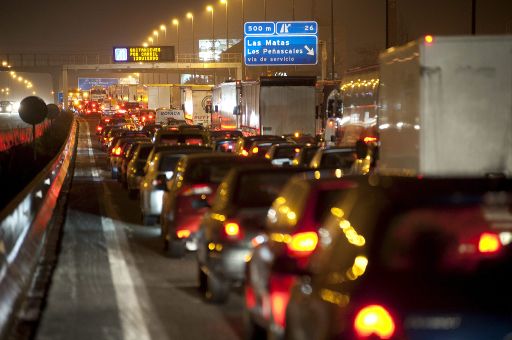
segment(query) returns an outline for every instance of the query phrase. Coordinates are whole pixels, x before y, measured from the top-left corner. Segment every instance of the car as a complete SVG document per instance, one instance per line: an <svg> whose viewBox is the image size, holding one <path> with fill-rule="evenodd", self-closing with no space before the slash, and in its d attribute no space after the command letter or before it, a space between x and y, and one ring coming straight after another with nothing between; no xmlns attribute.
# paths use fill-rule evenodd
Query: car
<svg viewBox="0 0 512 340"><path fill-rule="evenodd" d="M150 142L150 139L141 134L142 135L133 135L127 134L126 137L114 138L115 143L109 151L110 164L111 174L112 179L119 179L121 170L122 162L126 151L127 151L126 147L131 143L138 142Z"/></svg>
<svg viewBox="0 0 512 340"><path fill-rule="evenodd" d="M210 133L210 137L212 141L222 140L231 139L236 139L240 137L243 137L243 133L239 130L211 130Z"/></svg>
<svg viewBox="0 0 512 340"><path fill-rule="evenodd" d="M283 135L283 136L289 142L300 144L316 144L317 141L315 137L311 135L307 134L302 134L298 132L292 134Z"/></svg>
<svg viewBox="0 0 512 340"><path fill-rule="evenodd" d="M509 291L512 284L512 233L510 228L512 200L512 182L510 178L454 178L398 177L373 175L367 178L349 179L356 187L331 208L331 213L324 223L322 235L306 269L290 267L288 271L300 273L300 277L294 281L286 314L285 333L289 339L355 339L504 339L512 333L512 296Z"/></svg>
<svg viewBox="0 0 512 340"><path fill-rule="evenodd" d="M142 127L141 131L147 134L149 138L153 139L154 136L156 132L157 131L163 128L161 124L153 124L149 123L151 124L146 124Z"/></svg>
<svg viewBox="0 0 512 340"><path fill-rule="evenodd" d="M264 158L269 149L274 145L278 143L282 145L286 145L286 142L274 140L256 140L258 141L254 141L249 150L248 156L253 157L257 157Z"/></svg>
<svg viewBox="0 0 512 340"><path fill-rule="evenodd" d="M209 145L209 138L208 133L209 132L197 129L185 130L172 130L162 129L157 131L154 137L154 144L163 144L176 145L180 144L189 145Z"/></svg>
<svg viewBox="0 0 512 340"><path fill-rule="evenodd" d="M296 153L292 161L292 165L294 166L305 167L309 167L311 160L314 156L319 148L319 146L315 145L306 145L302 147L298 153Z"/></svg>
<svg viewBox="0 0 512 340"><path fill-rule="evenodd" d="M188 151L192 151L189 153L208 153L212 152L211 147L204 145L186 145L181 144L175 145L164 144L160 143L161 144L154 144L154 145L148 157L147 162L144 168L144 173L147 173L149 169L153 162L154 158L158 152L169 151L188 153Z"/></svg>
<svg viewBox="0 0 512 340"><path fill-rule="evenodd" d="M243 156L249 156L250 152L251 152L251 148L255 142L262 141L272 143L286 142L285 138L280 136L268 135L258 135L254 136L247 136L239 137L236 145L235 152L236 153Z"/></svg>
<svg viewBox="0 0 512 340"><path fill-rule="evenodd" d="M127 188L127 179L128 165L132 158L137 148L139 143L148 143L148 140L144 139L139 140L135 140L127 142L123 149L122 155L120 161L119 172L117 178L119 182L123 185L123 187Z"/></svg>
<svg viewBox="0 0 512 340"><path fill-rule="evenodd" d="M269 159L273 165L284 166L291 166L294 158L302 149L304 145L298 145L285 143L285 144L279 143L281 144L276 144L272 145L265 155L265 158Z"/></svg>
<svg viewBox="0 0 512 340"><path fill-rule="evenodd" d="M204 217L202 221L198 238L198 251L197 255L199 270L199 289L207 301L218 303L222 303L226 301L232 286L241 284L245 278L245 266L248 259L251 255L253 239L257 238L263 231L270 206L290 177L304 170L299 168L277 168L267 165L266 167L258 166L242 167L231 170L219 188L211 209Z"/></svg>
<svg viewBox="0 0 512 340"><path fill-rule="evenodd" d="M213 147L214 151L219 152L227 152L231 153L235 151L236 143L238 139L236 138L231 138L227 139L217 139L213 140Z"/></svg>
<svg viewBox="0 0 512 340"><path fill-rule="evenodd" d="M197 146L188 146L184 147L178 146L168 147L162 151L156 153L150 162L148 157L149 164L143 180L140 185L140 205L143 225L151 225L155 223L159 220L162 210L162 203L164 191L168 181L174 179L174 170L179 160L184 156L188 154L212 152L208 148Z"/></svg>
<svg viewBox="0 0 512 340"><path fill-rule="evenodd" d="M233 154L221 153L189 155L181 159L176 168L175 179L169 182L164 195L160 220L161 226L161 232L164 249L171 257L179 257L184 256L186 249L194 251L197 247L196 240L196 234L199 228L199 224L203 215L207 209L207 205L212 203L217 188L229 170L234 167L241 164L262 163L259 161L249 160Z"/></svg>
<svg viewBox="0 0 512 340"><path fill-rule="evenodd" d="M0 101L0 112L3 113L12 113L14 110L14 103L9 101Z"/></svg>
<svg viewBox="0 0 512 340"><path fill-rule="evenodd" d="M310 163L310 168L315 169L333 169L338 168L344 170L350 170L357 158L356 149L351 147L323 147L318 150L312 159Z"/></svg>
<svg viewBox="0 0 512 340"><path fill-rule="evenodd" d="M251 334L261 333L270 335L270 338L281 338L284 331L284 318L286 307L290 292L290 284L297 279L296 275L288 272L288 267L303 268L307 265L311 253L318 241L323 221L331 212L331 207L339 201L344 192L353 188L352 184L330 170L322 173L318 172L314 173L308 173L297 175L290 179L270 208L266 216L265 227L258 236L252 240L254 247L252 255L246 266L246 277L244 289L246 305L245 310L246 330ZM271 309L270 314L265 312L264 303L268 303ZM282 242L285 238L290 242Z"/></svg>
<svg viewBox="0 0 512 340"><path fill-rule="evenodd" d="M146 164L147 158L153 147L153 144L149 142L145 143L139 143L133 154L131 159L127 166L127 171L126 180L129 197L132 199L136 198L139 190L140 184L144 175L144 168Z"/></svg>

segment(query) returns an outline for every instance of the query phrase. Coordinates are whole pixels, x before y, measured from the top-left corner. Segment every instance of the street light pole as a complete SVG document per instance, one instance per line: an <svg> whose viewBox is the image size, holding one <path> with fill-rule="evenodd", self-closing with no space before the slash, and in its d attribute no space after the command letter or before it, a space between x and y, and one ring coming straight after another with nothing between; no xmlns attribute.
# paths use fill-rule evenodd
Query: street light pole
<svg viewBox="0 0 512 340"><path fill-rule="evenodd" d="M166 27L163 23L160 27L160 30L164 32L164 40L166 40Z"/></svg>
<svg viewBox="0 0 512 340"><path fill-rule="evenodd" d="M334 59L334 2L335 1L331 0L331 80L334 80L334 68L335 64Z"/></svg>
<svg viewBox="0 0 512 340"><path fill-rule="evenodd" d="M292 0L292 21L295 21L295 0Z"/></svg>
<svg viewBox="0 0 512 340"><path fill-rule="evenodd" d="M190 12L188 13L187 14L187 18L191 20L192 39L192 52L194 59L195 57L195 45L194 28L194 17L192 13Z"/></svg>
<svg viewBox="0 0 512 340"><path fill-rule="evenodd" d="M173 19L172 22L172 24L176 26L177 38L177 57L180 53L180 47L179 30L179 20L177 19ZM178 58L175 59L178 60Z"/></svg>
<svg viewBox="0 0 512 340"><path fill-rule="evenodd" d="M228 12L228 0L220 0L221 3L225 5L226 24L226 41L227 49L229 49L229 29Z"/></svg>
<svg viewBox="0 0 512 340"><path fill-rule="evenodd" d="M212 60L216 59L215 58L215 42L214 25L214 10L212 6L208 6L207 9L207 11L211 12L212 33Z"/></svg>
<svg viewBox="0 0 512 340"><path fill-rule="evenodd" d="M264 21L268 20L267 19L267 4L266 0L263 0L264 8Z"/></svg>

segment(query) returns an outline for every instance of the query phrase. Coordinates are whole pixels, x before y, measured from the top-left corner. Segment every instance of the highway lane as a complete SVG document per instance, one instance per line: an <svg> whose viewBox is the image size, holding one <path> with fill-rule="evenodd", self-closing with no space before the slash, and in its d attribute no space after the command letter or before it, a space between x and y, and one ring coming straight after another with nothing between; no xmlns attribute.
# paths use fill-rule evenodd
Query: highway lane
<svg viewBox="0 0 512 340"><path fill-rule="evenodd" d="M95 120L81 120L77 160L64 228L61 252L51 285L47 303L36 338L42 339L236 339L242 336L242 299L241 294L232 294L228 304L221 306L206 304L199 295L197 289L197 269L195 254L191 253L181 260L170 259L163 255L158 227L141 226L138 201L128 199L127 192L115 181L108 178L110 174L106 166L105 153L100 150L94 131Z"/></svg>
<svg viewBox="0 0 512 340"><path fill-rule="evenodd" d="M0 113L0 131L7 131L11 130L15 128L24 128L29 127L31 126L27 124L22 121L18 113Z"/></svg>

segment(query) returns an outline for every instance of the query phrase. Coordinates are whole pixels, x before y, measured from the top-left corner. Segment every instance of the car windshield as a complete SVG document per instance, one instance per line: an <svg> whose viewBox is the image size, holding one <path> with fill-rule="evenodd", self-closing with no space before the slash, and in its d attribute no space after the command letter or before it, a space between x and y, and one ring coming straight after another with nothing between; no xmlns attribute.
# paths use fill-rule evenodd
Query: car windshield
<svg viewBox="0 0 512 340"><path fill-rule="evenodd" d="M173 154L171 155L162 155L160 160L159 162L158 171L161 172L172 171L176 166L179 161L184 155L185 154Z"/></svg>
<svg viewBox="0 0 512 340"><path fill-rule="evenodd" d="M355 161L356 157L354 151L337 150L335 151L331 151L325 152L322 156L321 168L333 168L348 169L352 166Z"/></svg>
<svg viewBox="0 0 512 340"><path fill-rule="evenodd" d="M272 203L286 183L290 177L290 173L284 172L262 172L256 173L250 172L241 175L236 186L236 192L233 197L233 201L238 207L245 208L270 207Z"/></svg>
<svg viewBox="0 0 512 340"><path fill-rule="evenodd" d="M299 148L295 147L278 147L274 154L274 158L279 159L284 158L293 159L298 150L300 150Z"/></svg>
<svg viewBox="0 0 512 340"><path fill-rule="evenodd" d="M222 159L224 160L210 160L206 159L199 162L194 162L187 170L184 176L185 182L190 184L199 183L213 183L217 184L221 182L229 171L236 163L230 160Z"/></svg>
<svg viewBox="0 0 512 340"><path fill-rule="evenodd" d="M141 145L137 156L137 160L140 161L146 161L152 149L152 145L150 144L146 145Z"/></svg>
<svg viewBox="0 0 512 340"><path fill-rule="evenodd" d="M160 139L160 142L165 144L172 145L182 144L191 145L202 145L206 144L202 134L163 134Z"/></svg>

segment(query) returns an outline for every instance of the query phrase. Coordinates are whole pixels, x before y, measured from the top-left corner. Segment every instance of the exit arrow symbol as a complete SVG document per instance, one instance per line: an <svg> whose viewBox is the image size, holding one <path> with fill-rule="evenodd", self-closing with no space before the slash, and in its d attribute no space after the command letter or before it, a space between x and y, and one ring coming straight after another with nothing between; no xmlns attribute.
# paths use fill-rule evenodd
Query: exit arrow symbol
<svg viewBox="0 0 512 340"><path fill-rule="evenodd" d="M308 51L307 54L307 55L314 56L315 54L314 49L312 48L310 48L306 45L304 46L307 51Z"/></svg>

